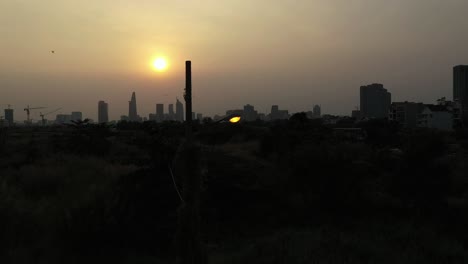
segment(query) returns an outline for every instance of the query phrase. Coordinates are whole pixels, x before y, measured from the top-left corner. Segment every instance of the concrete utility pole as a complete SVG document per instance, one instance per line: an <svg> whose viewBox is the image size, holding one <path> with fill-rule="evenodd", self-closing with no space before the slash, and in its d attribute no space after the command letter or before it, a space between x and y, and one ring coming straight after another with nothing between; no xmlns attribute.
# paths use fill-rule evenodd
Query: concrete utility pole
<svg viewBox="0 0 468 264"><path fill-rule="evenodd" d="M186 84L184 97L186 104L186 133L187 141L192 141L192 88L192 82L191 65L191 61L187 61L185 62L186 74Z"/></svg>
<svg viewBox="0 0 468 264"><path fill-rule="evenodd" d="M186 84L184 97L186 104L186 142L179 148L176 159L176 170L177 178L181 179L182 183L182 192L183 200L179 210L178 228L176 236L177 251L176 264L206 264L207 260L202 241L200 226L200 205L201 185L202 181L199 158L200 158L200 148L194 144L192 132L192 89L191 66L191 61L186 61Z"/></svg>

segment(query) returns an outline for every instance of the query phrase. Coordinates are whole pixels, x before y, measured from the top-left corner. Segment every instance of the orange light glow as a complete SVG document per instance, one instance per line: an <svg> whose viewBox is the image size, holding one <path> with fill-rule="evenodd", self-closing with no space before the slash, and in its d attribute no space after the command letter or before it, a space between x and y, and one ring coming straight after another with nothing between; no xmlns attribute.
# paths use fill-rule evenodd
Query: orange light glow
<svg viewBox="0 0 468 264"><path fill-rule="evenodd" d="M230 124L231 123L236 123L240 121L241 117L240 116L236 116L229 119Z"/></svg>

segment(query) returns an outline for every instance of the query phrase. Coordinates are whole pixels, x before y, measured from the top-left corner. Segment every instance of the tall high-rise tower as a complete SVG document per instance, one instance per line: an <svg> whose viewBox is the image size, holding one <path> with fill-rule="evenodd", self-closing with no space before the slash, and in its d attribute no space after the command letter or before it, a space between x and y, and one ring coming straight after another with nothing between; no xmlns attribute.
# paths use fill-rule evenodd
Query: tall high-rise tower
<svg viewBox="0 0 468 264"><path fill-rule="evenodd" d="M103 101L99 101L98 106L98 123L105 123L109 122L108 113L108 105L107 103Z"/></svg>
<svg viewBox="0 0 468 264"><path fill-rule="evenodd" d="M184 120L184 107L182 103L177 99L176 104L176 115L175 113L176 118L174 118L178 121L183 122Z"/></svg>
<svg viewBox="0 0 468 264"><path fill-rule="evenodd" d="M139 121L139 119L137 114L137 110L136 95L134 91L132 94L131 100L129 102L129 121Z"/></svg>
<svg viewBox="0 0 468 264"><path fill-rule="evenodd" d="M4 114L5 118L8 122L9 126L10 126L14 125L14 110L10 108L10 107L9 105L8 109L4 109Z"/></svg>
<svg viewBox="0 0 468 264"><path fill-rule="evenodd" d="M390 104L391 106L391 94L386 90L382 84L373 84L369 85L360 87L360 107L362 116L368 118L387 118L389 114Z"/></svg>
<svg viewBox="0 0 468 264"><path fill-rule="evenodd" d="M169 111L168 114L168 119L170 120L174 120L175 118L174 106L173 104L169 104L168 111Z"/></svg>
<svg viewBox="0 0 468 264"><path fill-rule="evenodd" d="M156 104L156 117L158 122L160 122L164 121L164 104Z"/></svg>
<svg viewBox="0 0 468 264"><path fill-rule="evenodd" d="M461 65L453 67L453 100L460 105L460 109L461 119L464 126L468 126L468 65Z"/></svg>

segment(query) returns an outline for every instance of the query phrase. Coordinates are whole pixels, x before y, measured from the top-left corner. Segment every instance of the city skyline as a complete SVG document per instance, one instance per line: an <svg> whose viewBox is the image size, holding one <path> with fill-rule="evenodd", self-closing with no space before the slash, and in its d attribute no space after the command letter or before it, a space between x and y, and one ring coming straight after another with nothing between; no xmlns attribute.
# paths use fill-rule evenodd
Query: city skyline
<svg viewBox="0 0 468 264"><path fill-rule="evenodd" d="M141 117L137 112L136 92L132 92L130 101L128 101L128 111L126 116L124 113L116 114L118 118L113 119L109 117L108 102L102 101L98 101L97 113L97 117L86 116L82 118L89 118L98 122L99 123L104 123L114 121L120 121L124 119L130 121L135 121L152 120L152 116L153 114L156 121L162 121L165 114L175 114L168 120L176 120L180 121L184 119L183 114L184 103L179 101L177 96L176 99L176 112L173 112L174 103L163 104L165 103L156 103L153 112L144 113ZM316 112L321 113L321 106L314 103L310 105L308 109L306 109L294 112L287 109L283 110L279 110L278 104L271 105L271 109L269 111L261 112L255 111L255 114L266 115L272 114L273 116L277 112L285 112L274 118L282 119L292 114L302 112L309 113L316 118ZM372 117L364 112L368 110L363 110L363 89L376 90L382 90L389 95L388 107L385 107L390 110L389 103L394 102L397 102L391 99L391 92L387 92L383 84L375 83L368 85L360 86L360 101L358 102L361 118ZM460 90L464 91L463 89L466 85L466 83L460 84L459 78L456 73L458 69L463 68L463 74L468 66L464 65L457 65L453 67L453 80L452 94L450 98L457 99L457 91ZM244 110L231 110L227 109L219 110L217 114L212 115L208 115L198 112L191 112L197 116L201 114L205 117L223 116L224 111L228 115L238 111L242 111L246 112L253 111L254 106L247 103L243 107ZM58 116L65 116L61 113L66 111L61 111L56 115L59 120ZM338 116L351 116L349 111L347 114L336 115ZM40 114L34 112L31 110L32 116ZM14 120L18 122L17 114L16 112ZM8 109L5 109L5 116L7 110L12 107L8 104ZM71 117L78 112L72 111ZM408 102L408 100L401 100L401 102ZM103 116L102 118L100 112L104 112ZM253 121L254 120L248 117L249 121ZM82 112L79 111L80 115L83 116ZM179 111L177 111L177 107L180 107ZM384 116L388 118L388 113ZM446 98L446 95L440 98ZM422 103L421 101L417 101L417 103ZM133 119L129 117L133 115ZM379 100L373 103L378 103ZM61 108L56 110L63 110ZM333 115L329 113L324 114ZM72 117L70 120L74 120ZM9 110L14 110L13 108Z"/></svg>
<svg viewBox="0 0 468 264"><path fill-rule="evenodd" d="M416 0L412 1L280 1L206 1L202 4L192 1L162 3L157 1L82 1L74 3L48 0L39 2L5 1L0 2L0 31L3 35L0 45L0 79L1 105L11 104L17 110L27 105L54 108L62 107L67 112L79 109L87 116L97 118L96 99L111 103L110 119L116 119L127 112L128 93L134 91L139 94L140 115L152 112L155 103L169 104L176 97L182 98L183 84L183 63L187 58L193 61L194 111L209 115L221 114L223 109L233 109L247 103L255 105L259 112L267 112L273 103L293 112L309 110L311 102L318 103L330 114L346 115L360 102L354 88L367 83L382 83L390 90L395 101L412 101L431 102L441 97L451 97L452 77L451 66L468 63L468 51L465 47L468 37L460 32L468 31L468 21L464 18L468 3L461 1ZM148 65L158 55L168 59L167 72L156 72ZM16 111L19 119L24 119L24 113Z"/></svg>
<svg viewBox="0 0 468 264"><path fill-rule="evenodd" d="M200 112L207 116L219 115L231 108L241 107L244 104L253 104L263 113L267 113L274 102L267 102L253 97L248 103L244 103L240 102L235 104L228 100L226 100L226 108L221 107L214 109L207 113L200 111L195 112ZM392 96L395 96L395 101L432 102L439 98L443 97L452 98L453 94L453 79L450 80L446 88L434 97L429 98L424 94L419 95L415 95L410 98L399 96L392 91ZM300 105L288 104L284 99L278 100L285 103L275 103L284 106L285 109L295 109L290 112L300 112L312 110L313 106L317 104L332 106L334 105L320 102L320 98L310 98L309 104L305 103ZM74 107L67 107L57 103L47 108L61 107L62 108L61 112L70 112L76 110L82 111L84 115L92 119L98 119L98 113L97 109L89 110L79 110L80 106ZM128 115L129 108L128 104L125 112L125 106L120 105L123 100L118 100L114 111L109 111L109 120L119 120L122 115ZM349 115L350 110L359 105L359 94L354 93L351 97L356 99L348 105L351 105L350 109L346 109L338 112L332 110L335 108L328 109L328 114L344 116ZM150 98L143 96L143 103L137 104L143 109L141 117L145 117L154 112L150 110L155 103ZM173 100L167 98L168 94L162 96L163 100L155 98L155 101L161 102L165 105L174 104ZM26 114L21 111L15 111L15 118L17 117L21 119L26 117ZM21 105L17 105L9 104L12 109L22 110L24 107ZM40 113L31 111L31 118L35 117L37 119ZM450 77L453 76L452 65L450 68ZM0 104L2 108L6 109L7 104ZM264 103L252 103L252 101L261 101ZM138 91L138 89L129 89L127 93L133 90ZM88 101L83 108L87 108ZM40 104L30 104L33 105L42 105ZM295 94L291 97L297 97ZM106 102L110 102L110 100L105 100ZM341 100L338 96L336 99ZM385 85L386 89L389 86ZM127 103L130 102L127 98ZM203 107L199 107L198 108L203 109ZM428 98L425 100L422 98ZM461 66L457 64L456 66ZM195 96L196 98L200 96Z"/></svg>

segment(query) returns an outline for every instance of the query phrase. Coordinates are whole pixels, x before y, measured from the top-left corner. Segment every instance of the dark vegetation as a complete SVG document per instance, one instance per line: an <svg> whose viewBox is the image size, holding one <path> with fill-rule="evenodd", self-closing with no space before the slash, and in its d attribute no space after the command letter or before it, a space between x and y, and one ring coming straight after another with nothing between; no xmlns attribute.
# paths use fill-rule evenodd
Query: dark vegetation
<svg viewBox="0 0 468 264"><path fill-rule="evenodd" d="M366 137L345 135L324 124L322 120L310 120L300 113L288 120L269 123L257 122L232 125L211 123L195 124L195 136L201 147L200 165L204 179L201 212L204 240L211 263L467 263L468 251L468 134L465 130L451 133L428 130L405 130L384 120L368 121L356 125ZM171 263L174 258L174 238L180 201L170 176L177 150L183 140L184 128L180 123L123 123L112 128L102 125L79 123L66 127L4 129L0 131L0 263Z"/></svg>

